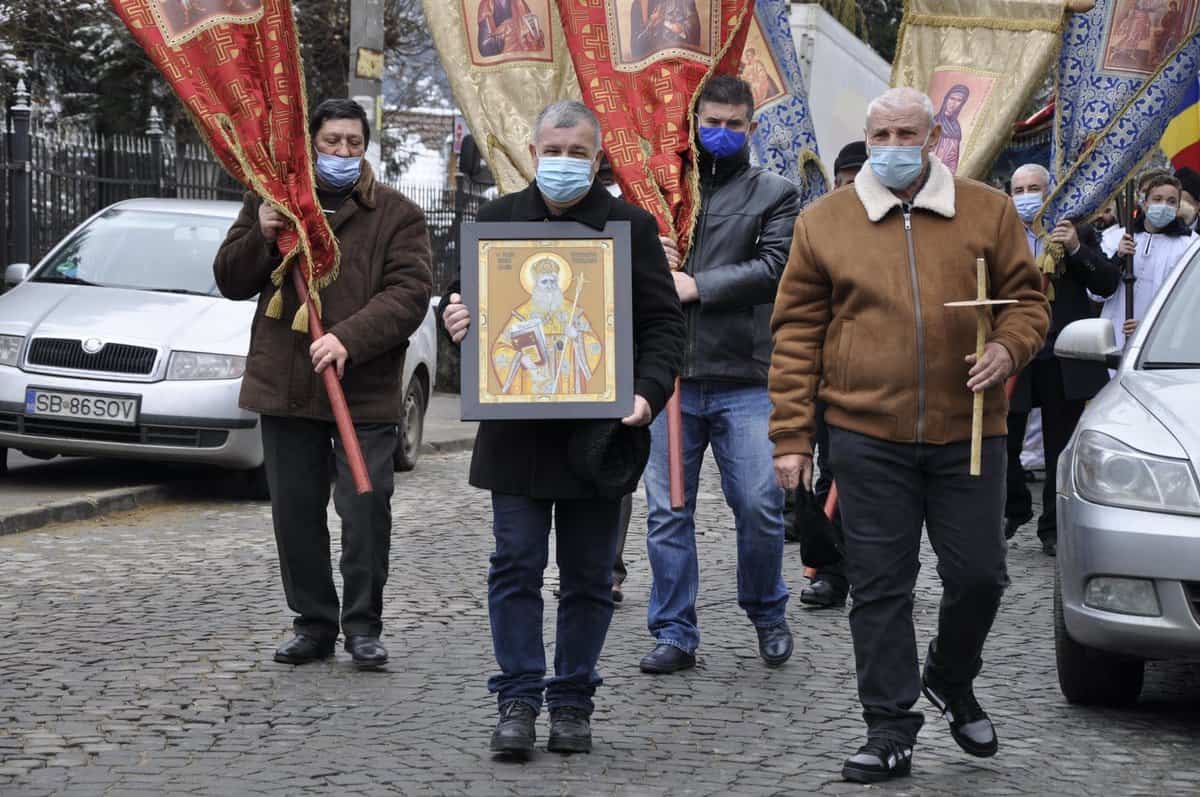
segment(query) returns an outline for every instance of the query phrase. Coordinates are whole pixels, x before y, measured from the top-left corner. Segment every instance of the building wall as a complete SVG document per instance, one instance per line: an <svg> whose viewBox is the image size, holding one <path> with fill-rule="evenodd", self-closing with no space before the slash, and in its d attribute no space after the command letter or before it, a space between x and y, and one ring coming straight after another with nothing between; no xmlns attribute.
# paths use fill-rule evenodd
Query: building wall
<svg viewBox="0 0 1200 797"><path fill-rule="evenodd" d="M821 160L829 171L838 152L845 144L862 138L867 104L889 87L891 66L868 45L857 38L818 5L807 3L795 3L792 8L791 21L793 36L804 73Z"/></svg>

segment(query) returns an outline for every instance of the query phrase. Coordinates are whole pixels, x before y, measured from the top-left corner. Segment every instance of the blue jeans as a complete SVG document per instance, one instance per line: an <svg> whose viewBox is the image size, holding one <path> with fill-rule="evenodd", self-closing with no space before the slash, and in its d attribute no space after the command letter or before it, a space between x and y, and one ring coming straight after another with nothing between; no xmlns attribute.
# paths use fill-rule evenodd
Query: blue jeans
<svg viewBox="0 0 1200 797"><path fill-rule="evenodd" d="M784 544L783 491L776 483L773 466L773 446L768 437L770 403L766 386L716 382L684 381L680 384L683 421L683 459L686 505L682 511L671 510L669 495L666 413L661 413L652 426L652 451L644 477L648 506L647 548L653 577L648 613L648 629L657 641L694 653L700 641L696 609L699 575L694 516L699 475L705 450L710 443L720 471L722 490L735 518L738 551L737 580L739 605L756 627L768 627L783 621L789 593L781 575Z"/></svg>
<svg viewBox="0 0 1200 797"><path fill-rule="evenodd" d="M548 707L572 706L592 712L594 691L602 682L595 668L614 612L611 589L621 501L604 499L552 501L492 493L495 549L488 578L489 613L495 656L501 672L488 680L489 691L497 693L500 706L517 699L540 711L544 692ZM556 556L560 578L554 676L547 680L543 635L543 574L548 562L549 537L552 515L557 533Z"/></svg>

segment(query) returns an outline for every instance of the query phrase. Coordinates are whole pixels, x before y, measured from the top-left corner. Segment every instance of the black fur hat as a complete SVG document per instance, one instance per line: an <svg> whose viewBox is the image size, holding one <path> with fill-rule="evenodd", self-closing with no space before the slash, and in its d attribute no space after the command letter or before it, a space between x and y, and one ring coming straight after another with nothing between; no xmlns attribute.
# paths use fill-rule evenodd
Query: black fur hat
<svg viewBox="0 0 1200 797"><path fill-rule="evenodd" d="M579 422L568 438L568 464L575 476L594 485L601 496L616 499L635 491L649 458L651 442L648 427L629 427L616 420L591 420Z"/></svg>

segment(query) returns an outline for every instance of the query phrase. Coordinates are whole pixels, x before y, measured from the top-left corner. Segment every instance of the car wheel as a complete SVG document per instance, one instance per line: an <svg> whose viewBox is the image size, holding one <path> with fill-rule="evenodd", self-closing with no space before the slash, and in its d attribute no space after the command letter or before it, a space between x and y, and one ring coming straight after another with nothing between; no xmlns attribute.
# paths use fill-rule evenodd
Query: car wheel
<svg viewBox="0 0 1200 797"><path fill-rule="evenodd" d="M1136 702L1141 692L1144 679L1144 660L1107 652L1081 644L1070 637L1066 629L1060 583L1056 573L1054 589L1054 624L1057 670L1060 689L1070 703L1087 705L1122 706Z"/></svg>
<svg viewBox="0 0 1200 797"><path fill-rule="evenodd" d="M398 431L398 438L394 456L394 471L412 471L417 463L423 438L423 429L426 406L426 388L421 375L414 374L404 397L402 408L402 416Z"/></svg>

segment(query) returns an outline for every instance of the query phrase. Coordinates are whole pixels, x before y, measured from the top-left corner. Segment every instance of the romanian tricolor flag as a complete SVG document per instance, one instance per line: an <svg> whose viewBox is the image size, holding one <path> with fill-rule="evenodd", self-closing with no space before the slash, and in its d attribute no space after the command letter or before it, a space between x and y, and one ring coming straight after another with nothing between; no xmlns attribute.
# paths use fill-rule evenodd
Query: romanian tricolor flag
<svg viewBox="0 0 1200 797"><path fill-rule="evenodd" d="M1161 147L1171 160L1175 170L1188 167L1200 173L1200 76L1192 80L1190 88L1180 104L1177 112L1163 136Z"/></svg>

